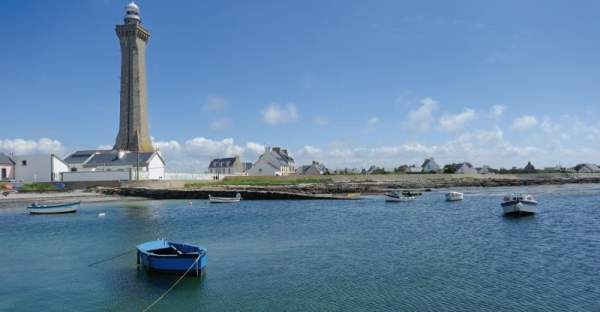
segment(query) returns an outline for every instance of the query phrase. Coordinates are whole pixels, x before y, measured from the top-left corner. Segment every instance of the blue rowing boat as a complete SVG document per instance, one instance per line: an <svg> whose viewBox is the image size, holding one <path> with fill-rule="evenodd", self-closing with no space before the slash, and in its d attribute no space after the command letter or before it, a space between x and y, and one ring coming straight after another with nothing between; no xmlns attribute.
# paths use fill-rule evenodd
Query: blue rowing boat
<svg viewBox="0 0 600 312"><path fill-rule="evenodd" d="M137 263L141 264L149 270L165 273L169 273L182 274L190 271L198 277L204 276L206 271L207 257L207 249L189 244L171 242L166 240L156 240L147 242L136 246L137 250Z"/></svg>
<svg viewBox="0 0 600 312"><path fill-rule="evenodd" d="M72 213L76 212L81 202L77 200L77 202L66 203L62 204L39 204L36 202L32 203L31 205L27 207L27 211L33 214L53 214L68 213Z"/></svg>

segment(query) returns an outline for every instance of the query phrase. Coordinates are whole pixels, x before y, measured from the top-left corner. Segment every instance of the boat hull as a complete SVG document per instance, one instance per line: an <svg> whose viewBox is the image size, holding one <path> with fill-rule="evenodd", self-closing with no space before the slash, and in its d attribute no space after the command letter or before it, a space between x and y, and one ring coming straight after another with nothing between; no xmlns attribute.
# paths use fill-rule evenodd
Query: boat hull
<svg viewBox="0 0 600 312"><path fill-rule="evenodd" d="M164 241L165 246L154 245L154 248L167 248L172 245L177 247L177 249L186 252L185 254L163 255L157 255L143 246L146 244L138 245L137 262L149 271L171 274L182 274L189 270L188 276L194 276L201 277L206 273L207 259L207 255L206 250L196 246L184 244L180 244Z"/></svg>
<svg viewBox="0 0 600 312"><path fill-rule="evenodd" d="M446 201L459 201L463 200L465 194L456 192L452 192L450 193L446 193L445 195Z"/></svg>
<svg viewBox="0 0 600 312"><path fill-rule="evenodd" d="M240 202L241 198L242 197L214 197L209 195L209 199L210 203L233 203Z"/></svg>
<svg viewBox="0 0 600 312"><path fill-rule="evenodd" d="M75 213L78 209L80 202L65 204L55 205L32 205L27 207L27 211L31 214L56 214L71 213Z"/></svg>
<svg viewBox="0 0 600 312"><path fill-rule="evenodd" d="M532 215L537 213L537 202L519 201L509 201L501 204L503 211L505 215L515 216L528 215Z"/></svg>
<svg viewBox="0 0 600 312"><path fill-rule="evenodd" d="M385 201L388 202L408 202L413 201L417 198L416 197L410 196L403 196L397 197L385 195Z"/></svg>

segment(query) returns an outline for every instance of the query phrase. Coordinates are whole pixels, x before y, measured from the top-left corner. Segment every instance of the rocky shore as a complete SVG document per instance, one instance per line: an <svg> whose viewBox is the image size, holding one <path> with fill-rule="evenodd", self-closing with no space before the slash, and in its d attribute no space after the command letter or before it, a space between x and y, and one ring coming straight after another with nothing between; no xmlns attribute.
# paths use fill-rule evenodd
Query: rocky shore
<svg viewBox="0 0 600 312"><path fill-rule="evenodd" d="M131 183L124 187L103 189L103 193L109 195L132 196L156 199L207 199L209 194L216 196L234 196L239 192L244 199L250 200L259 199L357 199L351 195L357 193L366 194L378 194L393 190L418 190L425 191L432 189L458 187L493 187L580 184L600 183L600 174L551 173L553 174L490 175L445 175L439 174L347 176L331 176L328 183L318 183L258 186L246 185L214 185L196 188L186 188L184 181L154 182L145 181L138 183Z"/></svg>

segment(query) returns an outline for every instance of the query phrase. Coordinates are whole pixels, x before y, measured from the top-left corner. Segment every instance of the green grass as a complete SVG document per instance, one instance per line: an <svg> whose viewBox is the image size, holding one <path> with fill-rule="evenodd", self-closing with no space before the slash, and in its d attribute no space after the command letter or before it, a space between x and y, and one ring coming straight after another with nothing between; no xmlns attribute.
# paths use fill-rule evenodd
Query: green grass
<svg viewBox="0 0 600 312"><path fill-rule="evenodd" d="M333 179L326 177L227 177L221 181L203 181L193 182L185 184L185 188L200 188L210 186L226 186L231 185L254 186L288 185L307 184L316 184L333 183Z"/></svg>
<svg viewBox="0 0 600 312"><path fill-rule="evenodd" d="M19 192L42 192L55 191L59 191L60 189L56 186L54 184L48 183L29 183L31 184L26 184L22 185L19 189Z"/></svg>

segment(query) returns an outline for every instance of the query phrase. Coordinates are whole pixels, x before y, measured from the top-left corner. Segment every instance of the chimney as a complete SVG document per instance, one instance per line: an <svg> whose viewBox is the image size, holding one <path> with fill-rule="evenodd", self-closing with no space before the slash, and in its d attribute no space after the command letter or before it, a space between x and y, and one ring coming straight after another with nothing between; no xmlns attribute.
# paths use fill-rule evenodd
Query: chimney
<svg viewBox="0 0 600 312"><path fill-rule="evenodd" d="M281 148L279 147L274 147L273 146L272 151L278 154L282 153L281 152Z"/></svg>

